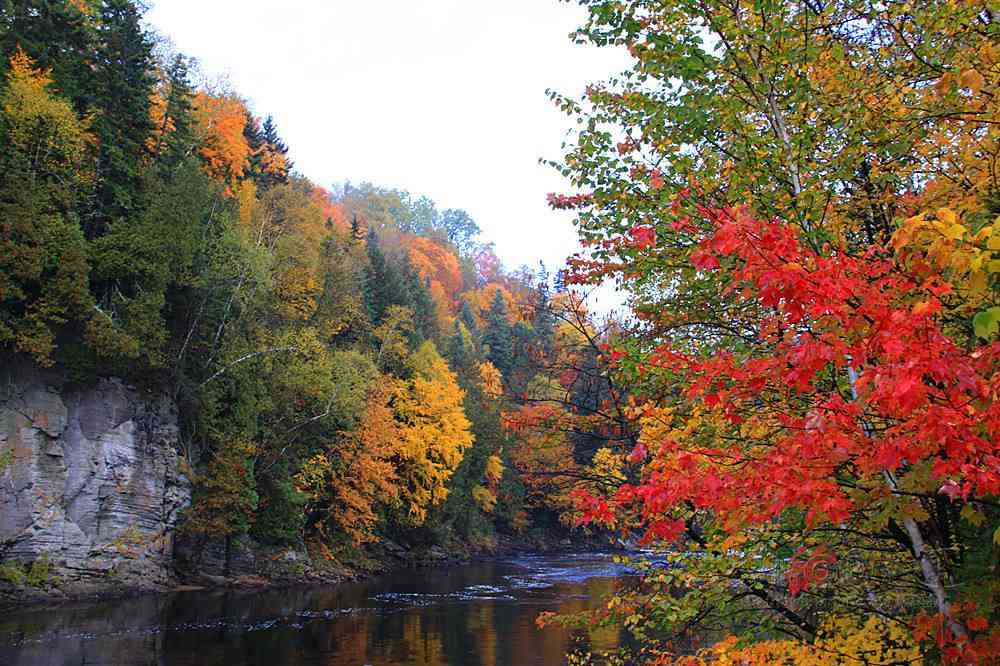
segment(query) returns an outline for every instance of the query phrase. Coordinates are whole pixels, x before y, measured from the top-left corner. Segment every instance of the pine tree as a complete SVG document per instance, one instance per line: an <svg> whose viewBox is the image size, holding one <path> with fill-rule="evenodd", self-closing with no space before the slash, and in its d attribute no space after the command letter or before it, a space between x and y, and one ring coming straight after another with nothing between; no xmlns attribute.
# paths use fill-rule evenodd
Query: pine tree
<svg viewBox="0 0 1000 666"><path fill-rule="evenodd" d="M366 239L366 232L364 226L361 222L356 214L352 216L351 227L351 236L353 240L360 243Z"/></svg>
<svg viewBox="0 0 1000 666"><path fill-rule="evenodd" d="M154 90L152 40L142 27L139 7L128 0L105 0L100 6L97 48L93 58L96 119L92 127L99 140L98 185L94 215L84 229L91 238L104 232L111 221L124 218L138 211L141 206L142 167L149 156L148 139L154 130L150 113L151 97Z"/></svg>
<svg viewBox="0 0 1000 666"><path fill-rule="evenodd" d="M95 87L94 71L90 64L97 34L94 22L89 14L81 10L77 3L46 0L5 0L0 3L0 70L5 72L10 59L19 48L24 51L40 70L50 70L55 87L63 97L70 100L78 114L85 114L92 106Z"/></svg>
<svg viewBox="0 0 1000 666"><path fill-rule="evenodd" d="M366 271L366 286L365 290L366 304L372 325L377 326L382 323L389 307L393 305L412 307L410 295L403 273L382 253L377 234L370 229L367 242L369 264Z"/></svg>
<svg viewBox="0 0 1000 666"><path fill-rule="evenodd" d="M486 318L486 328L483 338L483 342L487 349L487 357L501 372L505 378L510 374L512 363L512 332L508 317L507 307L501 291L497 289L489 311Z"/></svg>
<svg viewBox="0 0 1000 666"><path fill-rule="evenodd" d="M465 326L474 339L479 333L475 315L469 302L463 298L459 314L459 319Z"/></svg>
<svg viewBox="0 0 1000 666"><path fill-rule="evenodd" d="M446 349L446 354L451 366L457 370L460 374L470 368L475 355L475 351L468 330L460 320L455 319L452 335L449 337Z"/></svg>
<svg viewBox="0 0 1000 666"><path fill-rule="evenodd" d="M168 89L162 125L159 129L161 145L157 151L161 174L168 176L176 171L179 165L193 153L196 143L194 132L194 120L192 115L194 91L190 81L189 60L179 53L169 65L166 72Z"/></svg>
<svg viewBox="0 0 1000 666"><path fill-rule="evenodd" d="M259 192L263 192L275 186L288 183L292 164L287 157L288 148L279 135L272 117L268 116L262 124L258 118L249 115L243 132L250 150L249 165L245 175L252 178Z"/></svg>
<svg viewBox="0 0 1000 666"><path fill-rule="evenodd" d="M293 164L288 158L288 147L278 134L277 128L272 116L268 115L265 119L262 128L262 134L264 141L270 148L273 153L281 156L284 168L284 174L274 176L276 181L282 183L287 182L287 177L292 168Z"/></svg>
<svg viewBox="0 0 1000 666"><path fill-rule="evenodd" d="M551 355L554 347L555 318L552 310L548 274L545 265L541 263L535 291L534 308L532 325L534 330L533 344L538 351L547 357Z"/></svg>
<svg viewBox="0 0 1000 666"><path fill-rule="evenodd" d="M422 279L409 260L405 257L403 265L403 272L410 299L410 305L414 312L414 336L413 343L415 348L425 340L436 340L439 333L437 325L437 306L431 295L431 286L429 278Z"/></svg>

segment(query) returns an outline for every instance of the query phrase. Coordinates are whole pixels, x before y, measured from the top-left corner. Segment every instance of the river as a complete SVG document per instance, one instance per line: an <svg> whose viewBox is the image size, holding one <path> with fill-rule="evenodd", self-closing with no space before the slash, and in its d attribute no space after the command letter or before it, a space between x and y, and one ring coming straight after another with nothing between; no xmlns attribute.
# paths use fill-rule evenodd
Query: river
<svg viewBox="0 0 1000 666"><path fill-rule="evenodd" d="M624 642L624 633L607 627L588 634L552 627L537 629L534 618L542 611L572 612L596 607L628 575L626 569L604 554L525 556L432 569L406 570L362 582L304 589L184 592L131 599L17 611L0 616L0 663L4 666L135 665L376 666L399 665L428 666L546 666L566 663L564 655L572 646L608 651Z"/></svg>

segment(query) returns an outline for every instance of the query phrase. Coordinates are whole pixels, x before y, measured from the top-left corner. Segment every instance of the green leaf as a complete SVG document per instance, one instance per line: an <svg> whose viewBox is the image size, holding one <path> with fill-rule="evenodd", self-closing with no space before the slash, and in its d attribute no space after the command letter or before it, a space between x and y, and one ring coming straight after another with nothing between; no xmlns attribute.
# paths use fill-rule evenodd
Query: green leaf
<svg viewBox="0 0 1000 666"><path fill-rule="evenodd" d="M986 339L988 339L1000 333L1000 306L995 306L975 314L973 321L973 325L976 336Z"/></svg>

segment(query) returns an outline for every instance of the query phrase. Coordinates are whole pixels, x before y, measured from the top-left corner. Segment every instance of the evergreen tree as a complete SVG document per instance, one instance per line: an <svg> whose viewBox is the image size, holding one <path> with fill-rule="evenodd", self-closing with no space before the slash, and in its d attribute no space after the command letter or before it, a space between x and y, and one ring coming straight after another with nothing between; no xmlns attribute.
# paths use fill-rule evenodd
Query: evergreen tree
<svg viewBox="0 0 1000 666"><path fill-rule="evenodd" d="M352 216L351 227L351 236L354 241L359 242L364 241L366 236L364 228L356 214Z"/></svg>
<svg viewBox="0 0 1000 666"><path fill-rule="evenodd" d="M93 106L96 113L93 129L99 141L98 184L94 214L85 227L88 236L92 238L104 232L111 221L127 217L141 209L142 166L149 156L148 139L153 131L150 106L155 83L153 72L152 39L142 28L140 11L137 5L129 0L106 0L100 5L97 47L93 55L95 97Z"/></svg>
<svg viewBox="0 0 1000 666"><path fill-rule="evenodd" d="M76 112L81 115L92 107L95 87L94 71L90 64L97 34L93 20L73 2L54 2L50 0L0 0L0 71L6 72L9 61L18 48L22 49L41 70L50 70L56 88L62 97L70 99Z"/></svg>
<svg viewBox="0 0 1000 666"><path fill-rule="evenodd" d="M271 149L274 153L282 156L284 165L284 175L280 177L279 182L286 182L288 173L294 164L288 159L288 147L278 134L277 128L272 116L268 115L265 119L262 128L262 134L264 141Z"/></svg>
<svg viewBox="0 0 1000 666"><path fill-rule="evenodd" d="M167 82L168 87L164 115L159 132L161 144L156 151L163 176L168 176L176 171L179 165L193 154L196 142L192 112L194 92L190 81L189 62L183 55L177 54L166 70Z"/></svg>
<svg viewBox="0 0 1000 666"><path fill-rule="evenodd" d="M455 319L452 335L449 337L446 349L446 354L451 366L459 373L460 379L471 366L475 358L475 352L468 330L460 320Z"/></svg>
<svg viewBox="0 0 1000 666"><path fill-rule="evenodd" d="M248 116L244 129L244 136L250 149L249 164L246 175L252 179L261 193L275 186L288 183L291 164L287 157L288 148L279 135L272 117L268 116L263 123L253 116Z"/></svg>
<svg viewBox="0 0 1000 666"><path fill-rule="evenodd" d="M486 318L486 328L483 338L487 357L501 372L505 378L510 374L512 363L512 330L508 318L508 313L506 303L500 290L497 289L489 311Z"/></svg>
<svg viewBox="0 0 1000 666"><path fill-rule="evenodd" d="M472 310L470 303L463 298L459 314L459 319L465 326L470 334L473 338L477 337L479 333L475 315Z"/></svg>
<svg viewBox="0 0 1000 666"><path fill-rule="evenodd" d="M407 257L404 261L403 269L409 291L410 305L414 312L414 348L425 340L436 340L439 336L437 321L437 305L431 295L431 284L429 278L422 279Z"/></svg>
<svg viewBox="0 0 1000 666"><path fill-rule="evenodd" d="M546 357L551 356L554 346L555 318L551 304L548 273L545 266L541 264L535 291L533 319L532 324L534 332L533 343L535 348Z"/></svg>
<svg viewBox="0 0 1000 666"><path fill-rule="evenodd" d="M374 230L370 230L367 243L369 264L366 271L366 305L372 325L377 326L382 323L389 307L393 305L412 307L410 295L404 275L386 256L381 250L378 237Z"/></svg>

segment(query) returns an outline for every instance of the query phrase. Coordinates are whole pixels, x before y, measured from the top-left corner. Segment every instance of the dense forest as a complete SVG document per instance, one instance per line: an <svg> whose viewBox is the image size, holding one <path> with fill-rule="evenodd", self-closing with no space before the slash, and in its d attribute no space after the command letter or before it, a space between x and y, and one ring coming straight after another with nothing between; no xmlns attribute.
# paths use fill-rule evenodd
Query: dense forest
<svg viewBox="0 0 1000 666"><path fill-rule="evenodd" d="M654 550L657 562L635 561L636 576L596 611L539 618L539 624L625 628L635 640L618 655L575 655L573 663L668 664L990 664L1000 660L1000 14L992 1L577 0L587 15L573 41L629 51L632 68L575 96L550 93L575 129L556 167L570 183L549 204L573 212L583 249L562 270L504 269L469 213L372 184L320 187L296 172L277 125L224 85L196 84L195 65L144 29L139 5L129 0L0 1L0 344L5 355L63 369L81 383L108 374L168 393L180 408L183 455L195 492L179 529L193 541L304 545L318 558L336 561L382 541L489 544L499 536L588 529ZM617 320L588 313L583 293L611 282L627 295L631 315Z"/></svg>
<svg viewBox="0 0 1000 666"><path fill-rule="evenodd" d="M247 535L266 545L302 543L332 559L388 535L417 542L489 544L498 530L515 535L563 528L570 488L580 481L604 439L569 426L539 439L530 425L570 412L593 413L613 397L598 356L607 331L597 331L578 296L556 285L544 268L506 271L465 210L440 210L427 198L367 184L324 189L294 171L289 151L272 119L255 116L248 100L224 86L195 86L192 60L161 43L143 26L141 5L129 0L0 3L0 49L3 55L0 128L0 340L4 352L68 370L78 382L109 374L168 393L180 407L183 454L195 492L180 526L193 539L227 541Z"/></svg>

